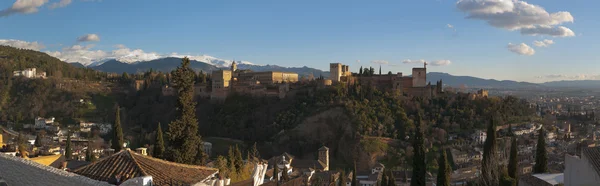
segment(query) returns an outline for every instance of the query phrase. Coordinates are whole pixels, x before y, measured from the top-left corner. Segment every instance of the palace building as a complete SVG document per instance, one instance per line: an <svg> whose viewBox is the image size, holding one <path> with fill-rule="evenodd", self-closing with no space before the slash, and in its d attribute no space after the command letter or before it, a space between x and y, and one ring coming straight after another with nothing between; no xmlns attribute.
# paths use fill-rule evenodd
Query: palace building
<svg viewBox="0 0 600 186"><path fill-rule="evenodd" d="M400 72L393 74L374 74L370 75L352 74L349 70L349 66L338 63L330 63L330 78L332 82L345 83L351 84L358 83L362 85L370 85L375 87L382 91L399 91L403 94L422 97L434 97L443 92L443 81L437 81L435 85L431 85L431 83L427 81L427 65L425 62L423 68L412 68L412 76L405 76Z"/></svg>

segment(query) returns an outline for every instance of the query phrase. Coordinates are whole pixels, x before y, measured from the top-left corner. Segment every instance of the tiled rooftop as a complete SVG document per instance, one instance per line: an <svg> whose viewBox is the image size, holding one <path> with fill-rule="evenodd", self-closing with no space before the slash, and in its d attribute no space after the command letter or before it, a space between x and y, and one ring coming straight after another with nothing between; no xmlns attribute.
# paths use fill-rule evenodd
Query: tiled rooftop
<svg viewBox="0 0 600 186"><path fill-rule="evenodd" d="M128 178L132 178L142 176L152 176L154 185L168 185L171 183L178 183L193 184L204 181L204 180L218 172L217 169L199 166L180 164L150 157L133 152L129 150L125 150L78 169L73 172L97 180L104 181L108 181L117 174L125 175Z"/></svg>
<svg viewBox="0 0 600 186"><path fill-rule="evenodd" d="M89 178L72 173L44 165L28 160L16 157L0 154L0 177L9 185L26 185L31 186L42 185L79 186L107 186L111 185L106 182L97 181Z"/></svg>

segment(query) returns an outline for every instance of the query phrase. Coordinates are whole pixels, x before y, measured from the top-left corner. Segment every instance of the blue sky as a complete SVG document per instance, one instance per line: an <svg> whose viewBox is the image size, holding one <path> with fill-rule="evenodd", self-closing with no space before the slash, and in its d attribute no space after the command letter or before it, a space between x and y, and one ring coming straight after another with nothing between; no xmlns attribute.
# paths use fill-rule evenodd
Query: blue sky
<svg viewBox="0 0 600 186"><path fill-rule="evenodd" d="M600 3L596 1L534 0L527 1L493 0L382 0L370 1L350 0L306 1L256 0L251 1L237 0L209 1L183 0L174 1L118 0L32 0L27 3L11 0L0 1L0 43L44 51L65 61L99 60L105 58L129 57L131 61L176 55L207 55L219 58L249 61L256 64L275 64L285 66L307 66L327 70L329 63L338 62L349 64L352 71L358 71L359 66L381 66L386 71L409 73L411 67L423 65L416 62L422 59L438 66L430 65L427 70L432 71L489 78L536 82L570 79L600 79L600 67L596 44L600 39L600 16L595 9ZM80 36L83 42L77 41Z"/></svg>

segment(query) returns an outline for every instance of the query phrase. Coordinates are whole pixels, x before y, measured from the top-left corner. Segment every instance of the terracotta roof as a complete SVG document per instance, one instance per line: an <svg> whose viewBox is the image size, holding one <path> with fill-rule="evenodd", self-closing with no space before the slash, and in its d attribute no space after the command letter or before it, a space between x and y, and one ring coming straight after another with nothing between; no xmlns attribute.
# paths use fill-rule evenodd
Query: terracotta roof
<svg viewBox="0 0 600 186"><path fill-rule="evenodd" d="M293 159L291 163L291 166L294 168L304 169L313 168L319 169L321 170L325 168L326 166L323 162L316 160L309 160Z"/></svg>
<svg viewBox="0 0 600 186"><path fill-rule="evenodd" d="M253 178L252 178L238 182L230 184L229 186L252 186L254 185L254 181Z"/></svg>
<svg viewBox="0 0 600 186"><path fill-rule="evenodd" d="M305 176L302 176L292 179L291 180L280 184L279 186L304 186L307 178ZM277 184L275 181L271 181L266 183L265 183L260 186L277 186Z"/></svg>
<svg viewBox="0 0 600 186"><path fill-rule="evenodd" d="M133 152L129 150L124 150L118 153L117 153L86 166L80 168L74 171L75 173L97 180L104 181L110 181L116 174L127 175L125 179L143 176L152 176L154 185L167 185L174 182L177 183L194 184L200 182L217 173L217 169L199 166L180 164L150 157Z"/></svg>
<svg viewBox="0 0 600 186"><path fill-rule="evenodd" d="M586 156L589 162L592 166L598 175L600 176L600 147L595 147L591 148L583 148L582 150L582 154Z"/></svg>

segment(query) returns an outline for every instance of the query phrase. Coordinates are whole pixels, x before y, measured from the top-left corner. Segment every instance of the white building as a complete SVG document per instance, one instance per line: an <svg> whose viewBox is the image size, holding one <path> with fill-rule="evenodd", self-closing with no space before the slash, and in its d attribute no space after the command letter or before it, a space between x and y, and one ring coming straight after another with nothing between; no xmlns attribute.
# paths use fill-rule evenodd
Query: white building
<svg viewBox="0 0 600 186"><path fill-rule="evenodd" d="M479 144L483 144L485 141L487 137L487 136L486 132L482 131L483 130L478 130L476 131L471 136L471 137L474 141L475 143Z"/></svg>
<svg viewBox="0 0 600 186"><path fill-rule="evenodd" d="M202 142L204 147L204 151L210 158L212 151L212 143L208 142Z"/></svg>
<svg viewBox="0 0 600 186"><path fill-rule="evenodd" d="M27 69L20 71L15 71L13 72L13 76L22 76L28 78L46 78L46 72L42 72L38 73L36 69L37 68L27 68Z"/></svg>
<svg viewBox="0 0 600 186"><path fill-rule="evenodd" d="M595 186L600 185L600 147L595 147L591 148L583 148L581 151L581 155L580 157L567 154L565 158L564 183L565 186Z"/></svg>
<svg viewBox="0 0 600 186"><path fill-rule="evenodd" d="M112 130L112 126L111 124L103 123L82 122L80 122L80 131L83 132L90 132L93 127L97 127L98 128L101 135L103 135L107 134Z"/></svg>
<svg viewBox="0 0 600 186"><path fill-rule="evenodd" d="M48 118L48 119L40 117L38 117L35 121L35 126L33 126L37 129L45 129L47 125L52 125L54 123L55 119L54 117Z"/></svg>

